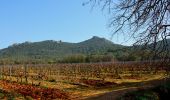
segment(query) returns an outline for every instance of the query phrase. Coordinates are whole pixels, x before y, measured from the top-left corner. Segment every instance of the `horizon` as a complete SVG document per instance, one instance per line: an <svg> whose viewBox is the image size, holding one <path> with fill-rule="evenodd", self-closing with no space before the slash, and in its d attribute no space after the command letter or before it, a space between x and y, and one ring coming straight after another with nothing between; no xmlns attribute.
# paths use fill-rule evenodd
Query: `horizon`
<svg viewBox="0 0 170 100"><path fill-rule="evenodd" d="M100 8L96 7L92 10L90 5L82 6L82 4L87 0L82 0L78 1L74 0L70 1L57 0L49 0L51 1L43 0L39 0L33 1L35 0L24 1L18 0L14 1L8 0L4 0L6 1L0 1L0 14L1 12L0 21L1 21L0 26L0 49L6 48L7 47L15 43L22 43L26 41L36 42L40 41L49 40L60 40L73 43L82 42L80 41L86 40L94 36L103 37L113 42L113 43L125 45L130 45L134 42L131 40L127 42L125 38L126 37L120 36L118 37L117 35L111 39L110 40L112 32L110 30L107 25L109 20L109 16L107 12L103 12Z"/></svg>
<svg viewBox="0 0 170 100"><path fill-rule="evenodd" d="M31 43L41 42L48 41L56 41L54 42L60 41L68 43L78 43L86 41L92 39L94 37L101 38L103 38L110 41L114 44L116 44L118 43L115 43L112 41L104 37L94 36L92 36L92 37L87 39L76 42L72 42L60 40L47 40L33 41L26 41L18 43L15 43L11 44L4 48L0 48L0 50L7 48L10 46L14 45L15 44L20 44L28 42ZM131 46L129 45L124 45L125 46ZM121 45L123 44L119 44L120 45Z"/></svg>

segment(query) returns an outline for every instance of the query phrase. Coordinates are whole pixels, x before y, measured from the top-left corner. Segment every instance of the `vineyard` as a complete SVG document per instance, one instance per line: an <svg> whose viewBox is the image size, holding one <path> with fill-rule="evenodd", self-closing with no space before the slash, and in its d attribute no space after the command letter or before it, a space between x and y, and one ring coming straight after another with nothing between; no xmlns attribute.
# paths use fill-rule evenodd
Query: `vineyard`
<svg viewBox="0 0 170 100"><path fill-rule="evenodd" d="M15 91L23 96L25 97L23 98L29 97L35 99L57 99L55 98L64 99L69 99L74 98L70 95L77 97L78 93L80 93L80 90L76 90L77 94L75 92L72 88L76 89L77 87L86 88L86 90L94 88L106 88L119 85L127 82L131 82L131 80L138 82L145 80L148 80L155 77L157 78L161 78L165 77L169 75L169 67L170 65L157 61L155 62L117 62L111 63L113 62L105 63L86 63L74 64L76 63L70 64L40 64L6 65L1 65L0 68L1 88L6 90L8 92ZM156 76L161 76L159 77Z"/></svg>

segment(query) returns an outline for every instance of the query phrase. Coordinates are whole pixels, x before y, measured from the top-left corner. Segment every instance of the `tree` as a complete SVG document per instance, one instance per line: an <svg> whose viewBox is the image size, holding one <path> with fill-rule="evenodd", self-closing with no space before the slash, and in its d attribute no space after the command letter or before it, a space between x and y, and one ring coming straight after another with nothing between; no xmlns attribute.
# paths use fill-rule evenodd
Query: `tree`
<svg viewBox="0 0 170 100"><path fill-rule="evenodd" d="M155 56L163 52L167 52L163 54L169 55L169 51L168 46L167 38L169 38L170 36L170 0L90 0L83 4L84 5L89 4L89 3L93 5L92 7L94 7L98 3L101 7L102 5L102 10L107 9L111 15L111 19L109 25L113 30L113 35L118 33L118 35L122 33L130 38L136 39L134 40L137 41L133 44L138 45L142 45L145 47L147 47L152 44L152 52ZM163 41L159 43L158 43L161 39Z"/></svg>

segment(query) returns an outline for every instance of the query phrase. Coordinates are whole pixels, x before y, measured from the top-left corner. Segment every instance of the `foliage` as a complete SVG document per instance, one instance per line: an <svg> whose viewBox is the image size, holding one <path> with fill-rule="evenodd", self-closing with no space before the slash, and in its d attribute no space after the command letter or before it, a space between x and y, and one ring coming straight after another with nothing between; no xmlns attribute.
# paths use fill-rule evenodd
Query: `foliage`
<svg viewBox="0 0 170 100"><path fill-rule="evenodd" d="M108 62L113 60L124 61L131 61L148 60L148 57L152 57L151 52L152 51L151 47L153 47L152 44L146 49L142 50L139 48L143 48L140 45L135 47L129 46L124 46L115 44L103 38L95 37L94 37L90 39L79 43L71 43L52 41L47 41L31 43L24 43L11 46L5 49L0 50L0 64L24 64L22 63L29 64L41 64L68 63L74 63L95 62ZM157 55L156 59L160 59L162 56L167 54L167 52L163 52L159 55ZM157 43L161 45L161 41Z"/></svg>
<svg viewBox="0 0 170 100"><path fill-rule="evenodd" d="M39 42L29 43L23 43L11 46L10 46L7 48L0 50L0 60L2 63L5 62L9 62L17 64L24 63L35 63L33 64L40 63L55 63L60 60L63 59L69 59L73 58L76 59L76 56L81 58L77 58L78 59L83 58L81 57L79 56L82 55L97 54L101 55L105 53L109 49L115 49L123 47L120 45L114 44L111 42L103 38L101 38L94 36L94 37L88 40L78 43L72 43L53 41L51 40ZM71 61L74 62L78 62L76 61Z"/></svg>

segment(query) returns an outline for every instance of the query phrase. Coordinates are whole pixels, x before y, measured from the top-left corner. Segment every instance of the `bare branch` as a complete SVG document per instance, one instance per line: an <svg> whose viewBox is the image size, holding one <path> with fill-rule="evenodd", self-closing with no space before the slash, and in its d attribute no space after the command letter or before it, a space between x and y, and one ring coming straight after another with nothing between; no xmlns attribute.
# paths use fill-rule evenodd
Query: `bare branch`
<svg viewBox="0 0 170 100"><path fill-rule="evenodd" d="M126 33L127 34L126 38L128 35L128 34L132 34L129 36L132 37L136 40L135 44L141 45L142 44L146 46L147 47L146 45L151 45L152 43L152 47L151 47L155 55L161 54L163 52L168 52L170 51L168 47L167 49L168 45L167 38L170 37L170 0L119 0L115 2L113 1L115 0L89 0L89 2L93 2L94 3L98 2L98 4L103 5L102 9L108 9L110 13L114 13L112 14L110 22L109 27L113 29L113 35L118 34ZM160 43L157 42L161 40L163 41ZM114 8L115 9L110 9L110 8ZM116 3L118 4L113 4ZM113 6L115 7L110 7Z"/></svg>

